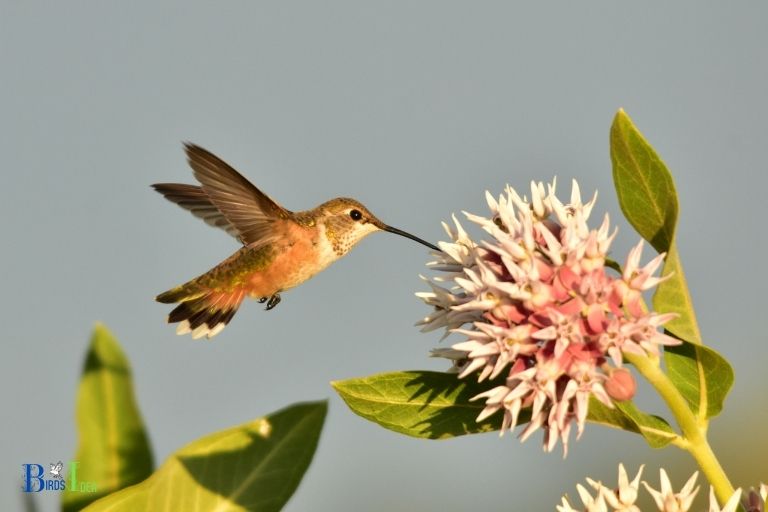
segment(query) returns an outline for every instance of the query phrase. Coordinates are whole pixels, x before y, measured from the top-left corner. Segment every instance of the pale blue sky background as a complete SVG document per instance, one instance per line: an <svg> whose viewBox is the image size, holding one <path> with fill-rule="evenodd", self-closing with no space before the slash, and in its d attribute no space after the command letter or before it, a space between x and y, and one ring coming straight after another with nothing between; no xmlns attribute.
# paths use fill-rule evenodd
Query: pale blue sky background
<svg viewBox="0 0 768 512"><path fill-rule="evenodd" d="M436 242L442 235L440 221L461 210L485 212L483 193L557 175L562 185L577 177L587 193L599 189L598 215L607 210L620 228L616 258L638 239L619 214L610 179L608 129L615 110L624 107L673 169L681 198L679 242L705 338L735 364L738 379L725 416L712 425L713 439L740 486L768 479L764 426L768 420L765 319L766 119L768 112L768 8L765 2L684 2L632 5L615 1L534 3L385 2L28 2L0 0L0 191L3 352L0 358L0 394L3 408L0 474L0 510L15 509L21 463L67 460L75 450L74 401L84 350L94 320L104 321L120 339L133 365L137 395L158 461L190 440L299 401L330 397L330 411L315 460L287 510L548 510L588 474L613 481L617 462L648 462L654 480L659 463L678 468L677 483L693 470L692 462L676 451L646 452L640 439L592 426L563 463L559 454L542 455L538 436L521 446L514 437L480 436L436 443L399 436L354 416L328 386L331 380L399 369L444 368L426 355L440 336L421 334L411 325L428 311L414 297L428 255L422 247L392 235L376 234L323 274L284 296L279 308L267 314L254 302L246 303L232 323L212 344L178 336L163 322L169 308L153 301L154 295L205 270L234 251L237 243L163 200L148 187L153 181L191 181L180 141L191 140L219 154L290 209L306 209L337 195L356 197L387 222ZM54 510L58 495L41 500L45 510Z"/></svg>

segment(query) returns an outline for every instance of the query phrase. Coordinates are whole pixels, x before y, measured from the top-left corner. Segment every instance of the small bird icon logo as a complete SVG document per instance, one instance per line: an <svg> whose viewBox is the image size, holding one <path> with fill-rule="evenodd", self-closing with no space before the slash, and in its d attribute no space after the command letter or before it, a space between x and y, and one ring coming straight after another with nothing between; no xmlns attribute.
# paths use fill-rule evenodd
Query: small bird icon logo
<svg viewBox="0 0 768 512"><path fill-rule="evenodd" d="M50 464L50 469L49 471L52 477L55 478L59 479L63 479L63 474L62 476L61 472L63 468L63 464L60 460L59 462Z"/></svg>
<svg viewBox="0 0 768 512"><path fill-rule="evenodd" d="M242 248L204 274L157 296L156 301L178 305L168 316L168 323L178 323L177 334L190 334L195 338L215 336L230 322L245 297L255 298L270 310L280 302L282 292L301 284L343 256L367 235L377 231L388 231L411 239L439 252L438 247L411 234L383 223L358 201L348 198L335 198L307 211L292 212L281 206L257 188L237 171L215 155L197 145L186 143L185 149L189 164L200 185L166 183L156 184L152 187L165 197L211 225L223 229L241 242Z"/></svg>

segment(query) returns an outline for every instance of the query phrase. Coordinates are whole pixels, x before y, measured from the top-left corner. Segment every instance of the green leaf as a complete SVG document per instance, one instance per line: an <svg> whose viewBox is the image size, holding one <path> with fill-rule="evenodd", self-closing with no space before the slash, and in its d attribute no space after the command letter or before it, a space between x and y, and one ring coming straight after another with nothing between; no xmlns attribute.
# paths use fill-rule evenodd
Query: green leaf
<svg viewBox="0 0 768 512"><path fill-rule="evenodd" d="M149 510L156 512L188 510L269 512L281 510L298 486L314 455L327 410L327 402L321 401L294 405L265 417L223 431L208 435L186 446L169 457L159 469L146 481L113 494L92 504L86 511L124 511Z"/></svg>
<svg viewBox="0 0 768 512"><path fill-rule="evenodd" d="M691 406L691 409L700 420L705 420L720 413L725 399L734 381L734 373L730 364L714 350L705 346L684 342L680 346L665 347L664 356L668 376Z"/></svg>
<svg viewBox="0 0 768 512"><path fill-rule="evenodd" d="M104 326L98 324L93 332L77 394L76 415L79 443L74 460L63 470L68 479L66 489L62 494L62 510L66 512L79 510L96 499L141 481L151 474L153 466L152 453L133 391L131 372L128 361L118 342ZM94 484L97 492L84 492L93 490L90 483Z"/></svg>
<svg viewBox="0 0 768 512"><path fill-rule="evenodd" d="M501 414L497 414L480 423L475 420L484 407L484 400L469 402L472 397L495 386L487 382L480 384L468 379L459 379L456 374L425 371L406 371L379 374L366 377L332 382L333 387L353 412L390 430L415 437L433 439L438 439L499 430L501 425ZM527 422L529 418L522 412L520 422Z"/></svg>
<svg viewBox="0 0 768 512"><path fill-rule="evenodd" d="M460 379L454 374L424 371L409 371L378 374L366 377L333 382L333 386L352 411L366 419L396 432L419 438L438 439L500 430L502 415L498 412L479 424L475 419L484 407L484 400L469 402L472 397L497 385L486 382L481 384L465 379ZM593 399L590 403L588 421L642 434L654 448L664 446L677 437L667 422L661 418L643 413L630 403L620 403L613 410ZM530 419L530 410L522 410L518 424L527 423Z"/></svg>
<svg viewBox="0 0 768 512"><path fill-rule="evenodd" d="M676 244L673 243L668 252L662 272L662 276L672 275L665 281L658 285L652 301L654 310L660 312L676 312L679 316L665 324L664 328L679 338L697 344L702 344L701 336L686 281L683 268L677 251Z"/></svg>
<svg viewBox="0 0 768 512"><path fill-rule="evenodd" d="M619 274L622 274L623 270L620 264L614 260L610 258L606 258L605 261L605 266L606 266L614 270Z"/></svg>
<svg viewBox="0 0 768 512"><path fill-rule="evenodd" d="M673 441L678 437L667 421L658 416L648 414L639 410L634 403L630 401L614 403L614 408L609 408L594 397L590 397L588 421L595 423L636 433L642 435L652 448L661 448Z"/></svg>
<svg viewBox="0 0 768 512"><path fill-rule="evenodd" d="M659 285L654 296L653 304L656 311L678 313L679 317L667 323L665 328L679 338L696 343L701 343L701 337L674 237L679 207L672 175L658 155L623 110L619 110L614 119L610 132L611 154L614 182L621 208L627 219L642 237L649 242L660 253L667 253L662 275L673 274L669 279Z"/></svg>
<svg viewBox="0 0 768 512"><path fill-rule="evenodd" d="M656 152L634 125L629 117L623 110L619 110L614 119L610 133L610 150L613 167L613 178L621 208L627 219L643 238L651 243L659 253L668 251L673 241L678 212L678 200L671 174Z"/></svg>

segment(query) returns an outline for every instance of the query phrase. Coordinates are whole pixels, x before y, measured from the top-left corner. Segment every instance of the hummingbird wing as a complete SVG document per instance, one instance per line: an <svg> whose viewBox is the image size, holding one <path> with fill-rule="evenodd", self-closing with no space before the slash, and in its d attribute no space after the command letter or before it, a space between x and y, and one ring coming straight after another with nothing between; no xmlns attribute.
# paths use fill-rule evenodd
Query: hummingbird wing
<svg viewBox="0 0 768 512"><path fill-rule="evenodd" d="M201 187L196 185L165 183L153 184L152 187L170 201L189 211L195 216L203 220L208 224L212 226L221 228L235 238L240 239L240 235L238 231L211 201L209 197Z"/></svg>
<svg viewBox="0 0 768 512"><path fill-rule="evenodd" d="M276 222L287 220L291 217L291 212L282 207L257 188L231 166L208 151L194 144L186 143L185 148L190 166L211 202L234 228L245 245L261 243L274 235Z"/></svg>

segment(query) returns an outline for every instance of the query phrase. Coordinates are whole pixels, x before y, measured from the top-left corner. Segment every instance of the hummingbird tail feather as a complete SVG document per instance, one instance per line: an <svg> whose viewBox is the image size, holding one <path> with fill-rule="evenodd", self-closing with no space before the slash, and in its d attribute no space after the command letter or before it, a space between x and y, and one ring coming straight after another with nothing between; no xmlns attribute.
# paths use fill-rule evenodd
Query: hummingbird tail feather
<svg viewBox="0 0 768 512"><path fill-rule="evenodd" d="M196 289L193 287L194 281L193 282L182 285L162 293L156 297L156 301L167 304L177 303L190 301L196 299L205 295L205 290L201 289Z"/></svg>
<svg viewBox="0 0 768 512"><path fill-rule="evenodd" d="M205 336L210 339L223 330L235 314L246 294L244 289L236 289L228 292L208 290L183 285L158 295L156 300L165 303L178 303L178 305L168 316L168 323L179 323L176 333L180 335L191 333L194 339Z"/></svg>

